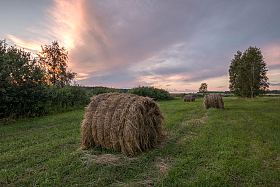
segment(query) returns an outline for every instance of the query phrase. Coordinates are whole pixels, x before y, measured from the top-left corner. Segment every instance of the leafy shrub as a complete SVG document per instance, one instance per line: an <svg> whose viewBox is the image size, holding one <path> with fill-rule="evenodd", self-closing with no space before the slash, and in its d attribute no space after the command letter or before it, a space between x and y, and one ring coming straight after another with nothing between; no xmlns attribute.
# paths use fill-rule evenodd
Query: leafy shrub
<svg viewBox="0 0 280 187"><path fill-rule="evenodd" d="M197 93L195 94L194 94L196 98L204 98L204 94L205 95L207 94Z"/></svg>
<svg viewBox="0 0 280 187"><path fill-rule="evenodd" d="M82 106L89 103L90 99L94 92L78 85L71 86L69 85L63 86L47 85L46 76L46 72L35 59L31 59L31 54L15 47L11 47L7 48L6 40L0 40L0 119L8 117L11 118L17 118L21 116L27 117L44 115L63 108L67 108L75 106Z"/></svg>
<svg viewBox="0 0 280 187"><path fill-rule="evenodd" d="M153 98L155 100L167 100L174 99L169 92L165 90L152 87L146 87L142 86L141 88L140 86L138 87L133 88L127 92L130 93L135 94L137 95L147 97Z"/></svg>
<svg viewBox="0 0 280 187"><path fill-rule="evenodd" d="M175 98L177 97L180 98L184 98L184 96L188 94L185 93L171 93L171 96Z"/></svg>
<svg viewBox="0 0 280 187"><path fill-rule="evenodd" d="M122 93L124 92L120 89L111 88L105 87L99 87L95 88L93 92L95 95L99 95L100 94L114 92Z"/></svg>
<svg viewBox="0 0 280 187"><path fill-rule="evenodd" d="M44 73L42 69L36 62L37 61L31 59L30 54L14 47L7 48L6 40L0 41L0 106L0 118L11 116L14 118L23 115L28 116L32 116L44 112L44 105L46 101L47 93L46 94L45 80Z"/></svg>
<svg viewBox="0 0 280 187"><path fill-rule="evenodd" d="M48 109L50 113L59 109L64 108L66 109L70 107L77 106L82 106L87 104L90 102L90 98L93 94L91 90L86 89L82 86L76 85L72 86L68 85L61 87L63 86L50 85L48 89L49 98L48 99Z"/></svg>

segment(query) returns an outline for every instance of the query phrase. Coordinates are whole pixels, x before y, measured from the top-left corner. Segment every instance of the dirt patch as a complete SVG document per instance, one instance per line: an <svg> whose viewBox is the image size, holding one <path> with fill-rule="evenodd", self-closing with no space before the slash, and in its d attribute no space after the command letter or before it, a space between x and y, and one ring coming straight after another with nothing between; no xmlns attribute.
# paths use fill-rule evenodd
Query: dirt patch
<svg viewBox="0 0 280 187"><path fill-rule="evenodd" d="M118 165L127 164L129 162L137 158L131 158L126 156L122 154L115 155L113 154L106 154L96 155L85 152L84 151L82 158L83 162L86 164L98 164L115 165L113 166Z"/></svg>
<svg viewBox="0 0 280 187"><path fill-rule="evenodd" d="M194 127L201 126L205 124L205 120L209 117L207 116L203 116L202 118L198 119L192 119L188 121L182 122L182 125L193 126Z"/></svg>
<svg viewBox="0 0 280 187"><path fill-rule="evenodd" d="M198 136L197 133L190 131L188 131L179 141L178 143L181 143L186 141L187 140L193 140Z"/></svg>
<svg viewBox="0 0 280 187"><path fill-rule="evenodd" d="M142 173L144 174L140 176L140 178L144 178L144 180L139 179L136 183L136 186L141 185L141 186L146 185L144 186L149 187L157 185L157 183L164 180L167 176L169 172L171 167L174 165L173 162L172 158L166 158L164 159L160 157L156 157L155 160L155 161L152 165L154 169L155 167L155 172L149 173Z"/></svg>
<svg viewBox="0 0 280 187"><path fill-rule="evenodd" d="M155 162L150 166L152 166L149 171L142 173L133 180L123 182L117 181L113 184L111 185L114 186L144 186L149 187L156 186L157 184L165 179L174 163L172 158L166 158L164 159L160 157L156 157L155 160Z"/></svg>
<svg viewBox="0 0 280 187"><path fill-rule="evenodd" d="M186 126L198 127L204 125L206 120L209 117L205 115L203 116L202 117L198 119L194 118L197 116L193 116L193 118L187 121L182 122L181 125ZM186 141L187 140L191 140L195 139L198 135L198 134L189 130L190 131L188 131L179 139L178 143L182 143Z"/></svg>
<svg viewBox="0 0 280 187"><path fill-rule="evenodd" d="M171 167L173 166L173 162L172 159L168 158L170 159L163 159L159 157L158 156L156 163L155 161L155 166L158 170L158 179L163 180L167 176L169 172Z"/></svg>

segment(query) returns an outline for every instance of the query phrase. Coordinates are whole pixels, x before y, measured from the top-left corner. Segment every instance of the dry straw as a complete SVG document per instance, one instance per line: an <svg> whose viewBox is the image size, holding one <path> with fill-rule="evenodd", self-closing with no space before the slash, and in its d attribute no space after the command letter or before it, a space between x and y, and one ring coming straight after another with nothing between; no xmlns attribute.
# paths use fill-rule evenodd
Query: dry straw
<svg viewBox="0 0 280 187"><path fill-rule="evenodd" d="M156 144L160 143L164 136L162 124L164 118L159 107L151 98L138 96L133 94L117 93L106 93L91 98L91 101L87 108L82 125L82 149L86 149L90 147L100 146L104 148L118 150L132 155L136 155L155 146Z"/></svg>
<svg viewBox="0 0 280 187"><path fill-rule="evenodd" d="M194 102L195 100L195 96L193 95L185 95L184 98L184 102Z"/></svg>
<svg viewBox="0 0 280 187"><path fill-rule="evenodd" d="M216 93L216 94L205 95L204 98L204 108L208 109L209 108L219 108L224 109L224 103L222 99L222 97L220 93Z"/></svg>

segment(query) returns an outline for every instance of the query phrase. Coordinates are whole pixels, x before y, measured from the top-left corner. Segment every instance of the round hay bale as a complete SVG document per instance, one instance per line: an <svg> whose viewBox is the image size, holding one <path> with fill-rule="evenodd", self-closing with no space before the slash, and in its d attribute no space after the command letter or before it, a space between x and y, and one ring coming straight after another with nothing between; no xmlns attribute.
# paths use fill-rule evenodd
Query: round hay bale
<svg viewBox="0 0 280 187"><path fill-rule="evenodd" d="M209 108L219 108L224 109L224 103L222 99L222 97L220 93L214 93L216 94L205 95L204 98L204 108L208 109Z"/></svg>
<svg viewBox="0 0 280 187"><path fill-rule="evenodd" d="M136 155L155 146L156 144L160 143L165 135L163 131L162 123L164 118L158 105L151 98L139 96L133 94L117 93L105 93L92 98L90 103L87 108L82 125L82 149L86 149L94 146L99 146L110 149L121 151L126 154Z"/></svg>
<svg viewBox="0 0 280 187"><path fill-rule="evenodd" d="M195 100L195 96L193 95L185 95L184 98L184 102L194 102Z"/></svg>

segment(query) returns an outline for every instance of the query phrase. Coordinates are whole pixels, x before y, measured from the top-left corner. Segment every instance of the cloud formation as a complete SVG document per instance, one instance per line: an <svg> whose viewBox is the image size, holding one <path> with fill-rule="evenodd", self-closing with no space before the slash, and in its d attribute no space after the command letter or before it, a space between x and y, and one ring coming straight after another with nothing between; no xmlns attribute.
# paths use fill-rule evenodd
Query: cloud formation
<svg viewBox="0 0 280 187"><path fill-rule="evenodd" d="M47 22L42 23L44 30L44 38L53 38L61 43L69 52L69 68L78 73L77 79L80 84L94 86L98 85L121 88L141 85L158 87L175 91L196 91L202 82L207 82L211 90L228 90L228 71L231 60L238 50L243 51L250 46L258 46L262 51L270 74L276 74L269 77L271 81L279 81L272 84L273 88L280 89L279 85L280 59L280 11L280 2L272 0L255 2L251 0L229 1L214 0L208 1L174 0L151 1L109 0L98 1L74 0L55 0L53 4L46 9ZM19 43L14 39L14 43Z"/></svg>

